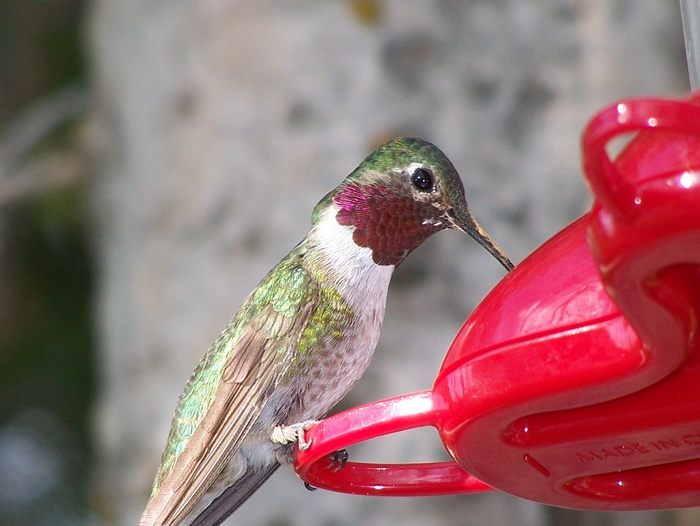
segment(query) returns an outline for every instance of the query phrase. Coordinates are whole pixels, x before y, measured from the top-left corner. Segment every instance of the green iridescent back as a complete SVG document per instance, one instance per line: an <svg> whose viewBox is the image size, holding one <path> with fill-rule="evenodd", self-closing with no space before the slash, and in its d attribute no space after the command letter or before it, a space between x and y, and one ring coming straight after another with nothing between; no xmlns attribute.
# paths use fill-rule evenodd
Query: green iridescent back
<svg viewBox="0 0 700 526"><path fill-rule="evenodd" d="M267 338L277 342L277 358L284 361L290 352L296 352L295 360L290 362L290 369L303 368L305 363L313 360L313 352L319 348L318 341L339 339L351 313L343 298L331 288L323 286L302 263L306 249L301 243L263 279L203 358L191 376L179 400L152 493L155 494L181 454L185 449L189 440L212 403L228 362L234 352L244 329L253 327ZM317 304L304 329L296 338L291 339L285 330L279 330L285 319L293 319L312 298L316 299ZM260 315L271 308L278 316Z"/></svg>

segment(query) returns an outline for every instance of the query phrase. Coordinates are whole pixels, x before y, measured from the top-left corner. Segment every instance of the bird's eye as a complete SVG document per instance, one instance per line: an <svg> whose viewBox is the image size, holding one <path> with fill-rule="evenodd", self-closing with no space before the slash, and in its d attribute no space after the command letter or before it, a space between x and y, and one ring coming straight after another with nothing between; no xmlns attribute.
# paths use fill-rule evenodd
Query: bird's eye
<svg viewBox="0 0 700 526"><path fill-rule="evenodd" d="M434 186L433 174L428 170L423 168L419 168L414 171L412 175L412 182L415 188L422 192L431 192Z"/></svg>

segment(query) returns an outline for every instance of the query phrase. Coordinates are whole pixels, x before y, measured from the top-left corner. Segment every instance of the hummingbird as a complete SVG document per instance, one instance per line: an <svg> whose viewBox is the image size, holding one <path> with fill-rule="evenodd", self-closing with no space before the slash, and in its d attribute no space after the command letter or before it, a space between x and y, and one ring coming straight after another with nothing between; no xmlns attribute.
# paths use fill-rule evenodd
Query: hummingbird
<svg viewBox="0 0 700 526"><path fill-rule="evenodd" d="M434 233L448 228L464 231L488 251L509 271L514 265L481 228L468 210L463 183L450 160L435 145L418 138L397 138L379 147L336 187L318 202L312 213L311 228L306 237L264 277L199 363L180 396L152 492L139 526L217 526L236 510L282 464L292 464L294 444L305 449L304 432L316 421L324 416L349 390L367 368L379 339L391 274L411 252Z"/></svg>

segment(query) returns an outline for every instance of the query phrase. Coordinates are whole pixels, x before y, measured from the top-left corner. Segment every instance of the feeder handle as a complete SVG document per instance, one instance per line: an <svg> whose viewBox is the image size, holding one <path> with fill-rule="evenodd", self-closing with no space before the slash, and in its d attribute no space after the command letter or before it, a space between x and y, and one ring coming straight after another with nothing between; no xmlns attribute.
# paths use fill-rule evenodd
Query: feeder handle
<svg viewBox="0 0 700 526"><path fill-rule="evenodd" d="M605 108L589 123L582 137L583 167L586 178L596 199L607 212L616 215L621 214L631 216L635 210L637 196L635 186L618 171L606 150L607 144L613 139L624 134L641 131L645 129L666 130L694 134L698 133L697 123L700 122L700 106L686 101L663 99L631 99L613 104Z"/></svg>
<svg viewBox="0 0 700 526"><path fill-rule="evenodd" d="M348 462L337 471L333 470L331 455L337 451L366 440L414 428L436 425L436 412L432 391L425 391L376 402L352 409L323 420L306 432L306 440L311 442L310 447L303 452L296 448L295 469L300 478L313 486L335 491L359 495L392 496L418 496L458 494L491 490L491 488L469 474L453 461L430 463L404 464L383 464Z"/></svg>

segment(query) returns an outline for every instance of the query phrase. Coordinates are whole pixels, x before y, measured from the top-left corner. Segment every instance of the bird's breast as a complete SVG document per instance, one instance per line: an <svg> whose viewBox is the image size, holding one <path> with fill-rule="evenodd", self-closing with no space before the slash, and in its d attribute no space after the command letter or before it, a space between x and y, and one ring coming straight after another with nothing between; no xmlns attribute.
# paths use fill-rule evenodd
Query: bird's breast
<svg viewBox="0 0 700 526"><path fill-rule="evenodd" d="M338 224L334 218L327 218L319 223L314 233L322 248L316 256L324 268L322 286L330 287L333 293L321 294L321 304L316 306L306 330L312 334L311 340L316 347L311 353L298 350L295 365L299 373L289 376L289 388L297 400L296 407L289 416L290 422L321 418L346 394L367 368L377 344L383 320L389 283L394 269L394 265L378 265L373 261L371 249L356 245L352 240L352 229ZM336 316L325 311L336 311ZM337 303L340 298L342 306Z"/></svg>

